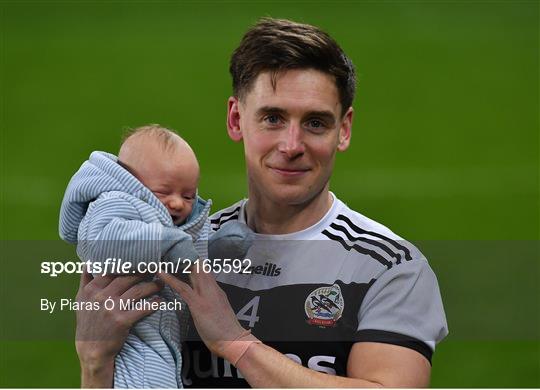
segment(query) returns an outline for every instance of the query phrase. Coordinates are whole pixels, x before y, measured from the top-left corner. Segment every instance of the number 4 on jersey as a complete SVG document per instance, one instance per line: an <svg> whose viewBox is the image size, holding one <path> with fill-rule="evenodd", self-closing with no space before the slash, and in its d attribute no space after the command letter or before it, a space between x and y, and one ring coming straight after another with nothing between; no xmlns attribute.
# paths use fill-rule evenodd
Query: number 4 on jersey
<svg viewBox="0 0 540 390"><path fill-rule="evenodd" d="M250 328L254 327L255 323L259 321L259 317L257 315L260 300L260 296L256 296L248 302L244 307L240 309L236 316L238 320L243 321L247 321Z"/></svg>

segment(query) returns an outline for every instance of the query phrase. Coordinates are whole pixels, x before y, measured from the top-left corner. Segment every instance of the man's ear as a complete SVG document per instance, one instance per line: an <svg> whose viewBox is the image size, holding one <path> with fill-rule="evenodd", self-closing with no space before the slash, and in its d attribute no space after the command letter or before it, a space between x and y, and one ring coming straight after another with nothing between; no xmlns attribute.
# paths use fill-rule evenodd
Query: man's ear
<svg viewBox="0 0 540 390"><path fill-rule="evenodd" d="M241 141L243 137L240 127L240 123L239 102L238 98L233 96L228 99L227 124L227 128L229 137L234 141L237 142Z"/></svg>
<svg viewBox="0 0 540 390"><path fill-rule="evenodd" d="M354 111L350 106L343 118L339 133L339 140L337 150L341 152L347 150L350 144L352 128L352 124Z"/></svg>

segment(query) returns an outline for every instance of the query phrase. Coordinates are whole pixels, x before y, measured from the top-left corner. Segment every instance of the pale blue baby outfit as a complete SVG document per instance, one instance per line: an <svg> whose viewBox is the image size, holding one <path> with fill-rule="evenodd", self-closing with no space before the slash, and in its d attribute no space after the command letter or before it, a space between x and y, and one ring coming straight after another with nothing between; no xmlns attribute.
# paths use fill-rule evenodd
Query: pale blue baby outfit
<svg viewBox="0 0 540 390"><path fill-rule="evenodd" d="M114 257L133 262L166 261L175 263L181 259L208 258L208 239L210 228L208 216L211 203L198 197L191 214L182 226L175 226L166 208L152 192L118 163L116 156L103 152L93 152L71 180L66 190L61 208L59 229L61 238L67 242L77 244L77 252L82 261L104 262L107 257ZM180 341L187 332L188 313L184 304L181 311L157 311L139 321L132 329L122 349L115 359L114 388L182 388L181 371L182 363ZM167 286L158 295L166 301L180 300L179 295ZM237 232L236 237L241 236L243 232Z"/></svg>

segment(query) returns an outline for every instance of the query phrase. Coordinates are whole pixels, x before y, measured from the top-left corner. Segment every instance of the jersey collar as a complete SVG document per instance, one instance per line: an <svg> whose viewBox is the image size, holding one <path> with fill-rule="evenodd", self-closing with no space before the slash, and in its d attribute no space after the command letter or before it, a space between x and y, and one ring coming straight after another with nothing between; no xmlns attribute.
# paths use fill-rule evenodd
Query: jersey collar
<svg viewBox="0 0 540 390"><path fill-rule="evenodd" d="M275 234L277 235L255 233L255 237L260 240L308 240L312 239L323 230L336 218L340 202L335 195L330 191L332 198L332 205L325 215L317 222L313 225L300 231L286 234ZM240 222L246 223L246 216L245 212L248 199L244 199L242 202L239 217Z"/></svg>

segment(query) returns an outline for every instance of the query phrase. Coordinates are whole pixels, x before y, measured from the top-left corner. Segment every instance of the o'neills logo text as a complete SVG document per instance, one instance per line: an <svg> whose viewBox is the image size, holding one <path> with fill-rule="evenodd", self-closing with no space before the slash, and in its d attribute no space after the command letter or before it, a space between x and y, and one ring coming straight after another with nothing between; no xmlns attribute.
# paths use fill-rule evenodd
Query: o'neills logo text
<svg viewBox="0 0 540 390"><path fill-rule="evenodd" d="M247 268L246 273L257 274L255 275L272 276L279 276L281 272L281 268L276 265L277 264L266 262L263 267L263 265L253 266Z"/></svg>

